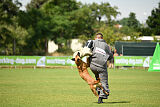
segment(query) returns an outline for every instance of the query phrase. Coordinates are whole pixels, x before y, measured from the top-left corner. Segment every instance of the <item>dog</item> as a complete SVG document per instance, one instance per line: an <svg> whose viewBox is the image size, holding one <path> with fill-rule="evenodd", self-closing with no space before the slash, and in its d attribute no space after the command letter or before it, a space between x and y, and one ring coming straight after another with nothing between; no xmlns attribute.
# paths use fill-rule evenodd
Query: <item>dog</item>
<svg viewBox="0 0 160 107"><path fill-rule="evenodd" d="M100 78L99 78L96 80L93 78L91 76L88 72L87 68L89 67L89 58L87 58L87 63L85 63L85 62L81 60L80 55L80 54L78 51L77 54L75 57L76 58L72 58L73 62L74 60L76 64L79 72L80 77L87 82L90 87L91 90L96 97L99 97L96 91L96 88L99 87L101 88L106 95L109 95L109 93L104 90L101 83L100 82Z"/></svg>

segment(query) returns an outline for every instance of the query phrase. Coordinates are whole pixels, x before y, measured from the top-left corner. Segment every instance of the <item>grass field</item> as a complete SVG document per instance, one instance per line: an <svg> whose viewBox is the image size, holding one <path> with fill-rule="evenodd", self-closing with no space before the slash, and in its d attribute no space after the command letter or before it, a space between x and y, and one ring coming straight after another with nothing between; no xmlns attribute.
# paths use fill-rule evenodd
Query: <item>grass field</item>
<svg viewBox="0 0 160 107"><path fill-rule="evenodd" d="M147 72L147 70L142 69L136 70L138 69L119 70L109 69L109 82L111 93L108 100L104 100L104 104L97 104L97 98L93 95L88 86L79 76L77 69L48 69L40 68L35 70L30 68L31 69L0 69L0 107L40 107L63 107L61 106L68 107L95 107L99 106L110 107L114 106L115 107L160 107L160 72ZM89 73L93 76L91 72Z"/></svg>

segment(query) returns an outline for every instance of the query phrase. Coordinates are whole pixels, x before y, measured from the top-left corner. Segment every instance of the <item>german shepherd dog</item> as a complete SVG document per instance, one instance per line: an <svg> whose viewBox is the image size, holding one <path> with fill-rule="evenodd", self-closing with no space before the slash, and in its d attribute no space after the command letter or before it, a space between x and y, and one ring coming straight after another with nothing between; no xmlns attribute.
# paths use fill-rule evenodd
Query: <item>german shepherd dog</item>
<svg viewBox="0 0 160 107"><path fill-rule="evenodd" d="M94 95L98 97L98 95L96 91L96 88L99 87L101 88L106 95L109 95L109 93L104 90L101 83L100 82L100 78L97 80L96 80L93 78L91 76L88 72L87 68L89 67L89 58L87 58L87 63L85 63L85 62L81 60L80 55L80 53L79 53L75 56L76 57L71 59L74 60L77 66L79 73L80 77L87 82L90 87L90 88L92 91Z"/></svg>

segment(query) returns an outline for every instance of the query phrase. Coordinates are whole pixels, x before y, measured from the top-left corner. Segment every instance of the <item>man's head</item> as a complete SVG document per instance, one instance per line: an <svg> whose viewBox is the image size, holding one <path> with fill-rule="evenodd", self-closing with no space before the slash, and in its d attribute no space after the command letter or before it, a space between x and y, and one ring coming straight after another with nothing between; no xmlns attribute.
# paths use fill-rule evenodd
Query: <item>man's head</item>
<svg viewBox="0 0 160 107"><path fill-rule="evenodd" d="M98 39L103 39L103 37L102 33L97 33L95 36L95 40Z"/></svg>

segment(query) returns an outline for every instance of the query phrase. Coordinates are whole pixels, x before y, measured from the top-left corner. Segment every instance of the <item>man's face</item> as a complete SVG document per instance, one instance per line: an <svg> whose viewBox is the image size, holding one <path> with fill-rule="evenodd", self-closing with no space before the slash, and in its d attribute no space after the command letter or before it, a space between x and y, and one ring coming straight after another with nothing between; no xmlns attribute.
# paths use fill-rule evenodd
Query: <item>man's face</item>
<svg viewBox="0 0 160 107"><path fill-rule="evenodd" d="M103 39L101 35L96 35L95 37L95 41L97 39Z"/></svg>

